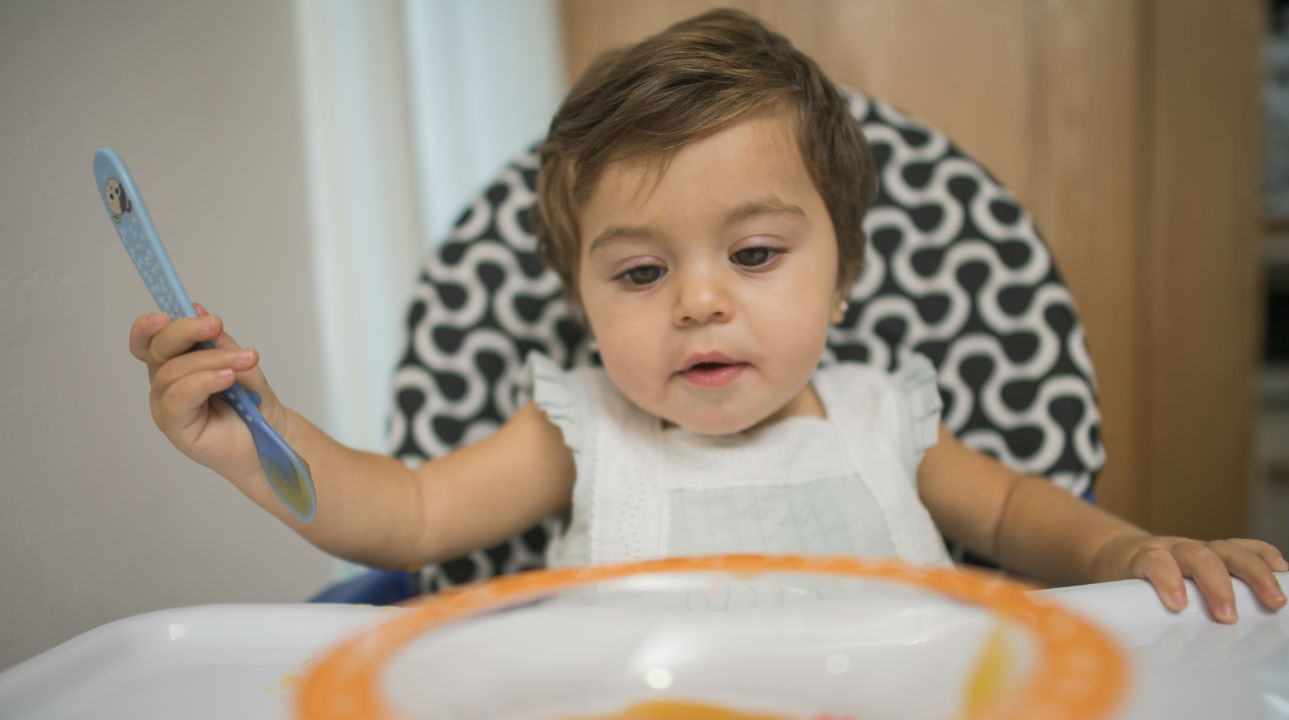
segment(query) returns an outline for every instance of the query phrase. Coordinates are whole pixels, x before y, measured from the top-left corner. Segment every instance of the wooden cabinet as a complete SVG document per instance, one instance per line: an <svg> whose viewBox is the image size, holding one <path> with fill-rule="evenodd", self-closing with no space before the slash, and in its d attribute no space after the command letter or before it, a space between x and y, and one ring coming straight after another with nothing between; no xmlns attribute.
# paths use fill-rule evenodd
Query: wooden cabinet
<svg viewBox="0 0 1289 720"><path fill-rule="evenodd" d="M1030 210L1053 251L1079 307L1098 378L1108 462L1097 487L1101 505L1156 532L1212 538L1246 534L1250 455L1262 310L1261 229L1259 193L1261 44L1265 20L1261 0L763 0L726 3L757 14L817 59L835 81L889 101L939 128L990 169ZM570 78L580 73L596 53L631 41L714 5L696 0L563 0L564 28Z"/></svg>

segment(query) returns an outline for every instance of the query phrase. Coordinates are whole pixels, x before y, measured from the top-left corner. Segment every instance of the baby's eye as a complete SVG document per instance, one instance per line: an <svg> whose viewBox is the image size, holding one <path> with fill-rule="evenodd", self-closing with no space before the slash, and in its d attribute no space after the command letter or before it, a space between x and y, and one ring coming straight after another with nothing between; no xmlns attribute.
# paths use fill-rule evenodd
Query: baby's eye
<svg viewBox="0 0 1289 720"><path fill-rule="evenodd" d="M745 267L753 268L762 266L773 260L781 251L773 248L762 246L743 248L737 251L731 256L731 260L736 264Z"/></svg>
<svg viewBox="0 0 1289 720"><path fill-rule="evenodd" d="M624 279L630 284L636 286L645 286L651 284L656 281L664 275L666 271L662 266L656 265L640 265L627 270L618 276L619 279Z"/></svg>

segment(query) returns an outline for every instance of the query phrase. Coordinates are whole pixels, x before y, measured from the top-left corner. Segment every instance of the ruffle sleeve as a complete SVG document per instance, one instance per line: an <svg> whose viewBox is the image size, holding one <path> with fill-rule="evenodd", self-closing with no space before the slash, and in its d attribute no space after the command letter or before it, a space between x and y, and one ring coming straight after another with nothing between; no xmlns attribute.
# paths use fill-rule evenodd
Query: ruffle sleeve
<svg viewBox="0 0 1289 720"><path fill-rule="evenodd" d="M934 365L924 356L914 353L904 361L894 374L895 383L903 402L905 421L904 436L906 440L904 450L910 468L916 469L927 450L936 444L943 405L937 384L937 375Z"/></svg>
<svg viewBox="0 0 1289 720"><path fill-rule="evenodd" d="M533 353L527 357L526 372L521 376L520 387L521 395L534 402L561 431L565 444L573 453L577 475L572 496L572 511L562 532L551 540L546 553L547 564L555 567L580 566L590 564L590 529L595 481L593 471L596 466L596 435L598 424L593 401L596 370L585 366L566 371L543 354Z"/></svg>
<svg viewBox="0 0 1289 720"><path fill-rule="evenodd" d="M521 389L546 415L562 432L565 444L577 455L583 445L584 422L581 411L582 404L574 387L574 378L542 353L531 353L527 358L524 379Z"/></svg>

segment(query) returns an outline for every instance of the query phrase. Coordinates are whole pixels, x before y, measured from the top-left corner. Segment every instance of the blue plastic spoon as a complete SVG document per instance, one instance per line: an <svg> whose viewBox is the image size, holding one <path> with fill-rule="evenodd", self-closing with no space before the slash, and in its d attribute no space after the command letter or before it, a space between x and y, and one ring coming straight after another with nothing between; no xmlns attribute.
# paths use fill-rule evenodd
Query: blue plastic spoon
<svg viewBox="0 0 1289 720"><path fill-rule="evenodd" d="M115 151L105 146L95 153L93 166L96 182L105 207L119 236L144 283L161 310L174 319L197 315L167 255L129 171ZM295 517L304 522L312 521L316 513L316 497L308 465L267 422L258 410L258 400L235 382L222 396L236 411L251 431L263 470L277 496ZM206 342L200 345L210 349L214 344Z"/></svg>

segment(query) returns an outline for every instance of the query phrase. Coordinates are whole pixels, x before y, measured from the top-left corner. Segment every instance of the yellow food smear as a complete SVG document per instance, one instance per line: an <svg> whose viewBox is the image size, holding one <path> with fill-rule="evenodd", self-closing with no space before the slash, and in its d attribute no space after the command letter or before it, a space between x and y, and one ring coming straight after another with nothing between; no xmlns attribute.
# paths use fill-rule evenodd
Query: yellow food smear
<svg viewBox="0 0 1289 720"><path fill-rule="evenodd" d="M1010 679L1014 672L1015 661L1007 645L1004 628L1001 623L996 623L986 641L967 683L963 706L968 715L996 706L1005 695Z"/></svg>
<svg viewBox="0 0 1289 720"><path fill-rule="evenodd" d="M582 717L565 717L556 720L793 720L789 716L774 714L758 714L720 708L709 704L663 700L635 704L616 714L608 716Z"/></svg>
<svg viewBox="0 0 1289 720"><path fill-rule="evenodd" d="M266 688L266 692L272 693L299 688L303 685L305 679L299 676L287 674L277 681L269 684Z"/></svg>

